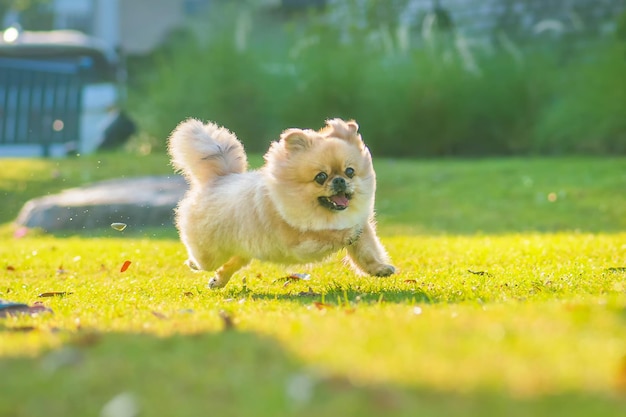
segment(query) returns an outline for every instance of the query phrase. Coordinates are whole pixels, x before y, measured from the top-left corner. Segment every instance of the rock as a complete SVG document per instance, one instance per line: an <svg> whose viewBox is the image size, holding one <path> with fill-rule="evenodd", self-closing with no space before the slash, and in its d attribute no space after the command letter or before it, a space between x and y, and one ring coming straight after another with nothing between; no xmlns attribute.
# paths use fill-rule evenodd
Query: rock
<svg viewBox="0 0 626 417"><path fill-rule="evenodd" d="M46 196L30 200L22 208L16 220L16 224L30 228L39 228L49 231L91 229L108 227L115 222L124 222L132 228L150 226L173 226L173 210L182 198L187 189L187 185L183 178L178 176L153 176L127 179L108 180L81 187L66 190L58 194Z"/></svg>

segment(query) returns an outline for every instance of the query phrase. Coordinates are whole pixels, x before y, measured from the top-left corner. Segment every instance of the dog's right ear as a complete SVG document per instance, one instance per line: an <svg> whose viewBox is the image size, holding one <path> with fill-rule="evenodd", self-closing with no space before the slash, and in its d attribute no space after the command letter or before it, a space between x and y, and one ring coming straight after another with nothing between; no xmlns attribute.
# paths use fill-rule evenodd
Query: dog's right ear
<svg viewBox="0 0 626 417"><path fill-rule="evenodd" d="M291 128L286 130L282 133L280 138L288 152L301 151L307 149L311 146L312 142L312 138L304 131L300 129Z"/></svg>

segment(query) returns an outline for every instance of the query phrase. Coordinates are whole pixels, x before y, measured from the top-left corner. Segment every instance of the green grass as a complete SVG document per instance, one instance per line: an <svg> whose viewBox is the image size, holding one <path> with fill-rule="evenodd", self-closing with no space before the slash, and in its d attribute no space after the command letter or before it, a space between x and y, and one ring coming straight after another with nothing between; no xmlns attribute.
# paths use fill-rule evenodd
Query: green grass
<svg viewBox="0 0 626 417"><path fill-rule="evenodd" d="M377 159L379 231L400 273L387 279L356 276L341 264L341 254L314 266L286 267L256 262L234 277L227 288L215 291L204 288L209 274L191 272L183 265L184 247L169 231L133 232L132 224L123 232L109 230L64 237L34 233L14 239L10 223L23 201L32 195L111 176L170 172L164 155L139 157L115 153L67 160L1 160L0 184L4 225L0 230L0 298L33 303L41 300L54 314L0 319L0 416L99 415L104 405L119 393L131 393L142 416L253 415L448 416L452 415L621 416L626 408L626 195L625 159L523 159L399 161ZM285 283L284 277L292 272L309 272L311 280ZM62 291L67 295L40 299L41 292ZM133 262L125 273L119 270L126 259Z"/></svg>

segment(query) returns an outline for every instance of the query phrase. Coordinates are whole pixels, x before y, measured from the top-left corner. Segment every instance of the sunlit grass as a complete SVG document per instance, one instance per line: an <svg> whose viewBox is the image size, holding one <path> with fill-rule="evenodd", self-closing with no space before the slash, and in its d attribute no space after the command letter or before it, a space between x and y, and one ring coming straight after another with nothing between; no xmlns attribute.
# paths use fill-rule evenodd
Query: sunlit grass
<svg viewBox="0 0 626 417"><path fill-rule="evenodd" d="M226 289L207 290L208 273L194 273L184 266L185 249L170 231L133 232L132 223L122 232L112 229L64 237L33 233L15 239L5 224L0 249L0 298L33 304L42 301L54 314L0 318L0 415L99 415L104 404L120 393L130 394L143 415L169 416L220 415L448 415L619 416L626 406L626 228L624 224L624 161L619 159L440 161L378 161L380 233L400 273L385 279L357 276L342 263L340 254L316 265L288 267L256 262L236 275ZM15 189L13 179L0 182L13 202L31 194ZM63 178L74 178L77 160L61 160ZM127 155L98 156L108 167L114 159L131 168ZM168 171L166 158L154 157L152 173ZM310 280L286 280L293 271L310 274ZM99 178L132 171L111 169L101 171ZM65 295L39 298L39 294L57 291ZM132 262L125 272L120 269L126 260ZM548 199L551 191L557 194L556 202Z"/></svg>

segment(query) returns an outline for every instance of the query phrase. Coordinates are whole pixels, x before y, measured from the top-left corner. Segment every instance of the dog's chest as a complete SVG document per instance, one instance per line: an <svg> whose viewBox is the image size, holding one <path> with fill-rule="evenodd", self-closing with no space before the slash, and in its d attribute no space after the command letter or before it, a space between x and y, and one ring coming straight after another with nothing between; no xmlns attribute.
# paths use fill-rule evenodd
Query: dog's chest
<svg viewBox="0 0 626 417"><path fill-rule="evenodd" d="M298 237L297 241L292 243L290 252L300 261L306 262L319 260L353 243L357 239L360 234L360 229L355 228L351 229L304 232Z"/></svg>

